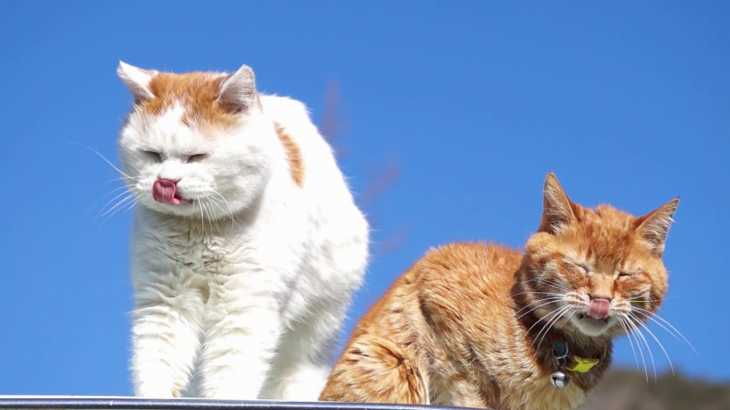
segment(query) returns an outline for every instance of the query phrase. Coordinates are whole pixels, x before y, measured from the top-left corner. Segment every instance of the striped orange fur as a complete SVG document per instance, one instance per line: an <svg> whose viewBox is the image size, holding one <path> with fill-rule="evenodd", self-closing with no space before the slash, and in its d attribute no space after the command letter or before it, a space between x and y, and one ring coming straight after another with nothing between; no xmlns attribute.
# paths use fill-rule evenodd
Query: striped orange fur
<svg viewBox="0 0 730 410"><path fill-rule="evenodd" d="M575 409L583 403L586 395L598 382L611 362L612 338L624 332L620 321L607 320L601 333L591 336L592 328L578 318L581 307L578 295L589 300L599 294L611 298L613 313L632 307L655 312L667 290L667 274L662 261L664 242L677 201L673 201L639 219L605 204L590 210L570 201L553 174L548 174L544 192L545 204L540 228L528 241L524 253L495 244L473 243L455 243L432 250L403 274L359 322L329 378L320 399L330 401L449 405L507 410L528 409ZM569 372L569 384L560 390L551 383L551 374L557 369L552 345L558 341L565 342L574 356L599 359L600 363L585 373ZM551 316L566 301L545 297L559 293L573 297L571 315ZM581 266L588 266L591 271L582 271Z"/></svg>

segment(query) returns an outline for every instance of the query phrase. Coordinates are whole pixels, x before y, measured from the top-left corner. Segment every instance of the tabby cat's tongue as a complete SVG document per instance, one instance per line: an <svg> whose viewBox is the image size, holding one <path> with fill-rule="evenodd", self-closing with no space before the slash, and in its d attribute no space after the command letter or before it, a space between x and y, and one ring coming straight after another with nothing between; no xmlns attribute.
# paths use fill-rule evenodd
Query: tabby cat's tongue
<svg viewBox="0 0 730 410"><path fill-rule="evenodd" d="M594 319L605 319L608 317L610 301L606 299L599 298L591 300L588 312L588 316Z"/></svg>

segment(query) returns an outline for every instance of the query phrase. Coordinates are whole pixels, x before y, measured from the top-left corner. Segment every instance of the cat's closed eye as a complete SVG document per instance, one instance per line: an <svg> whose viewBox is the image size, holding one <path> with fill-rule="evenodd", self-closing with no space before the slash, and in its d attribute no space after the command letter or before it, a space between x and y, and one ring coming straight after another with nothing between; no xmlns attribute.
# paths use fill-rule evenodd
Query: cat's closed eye
<svg viewBox="0 0 730 410"><path fill-rule="evenodd" d="M162 162L163 158L161 153L156 151L148 150L142 150L142 153L145 155L149 158L156 162Z"/></svg>
<svg viewBox="0 0 730 410"><path fill-rule="evenodd" d="M188 163L201 161L208 157L208 154L203 153L188 155L184 161Z"/></svg>
<svg viewBox="0 0 730 410"><path fill-rule="evenodd" d="M619 278L625 277L629 277L633 275L634 274L633 272L621 271L617 273Z"/></svg>

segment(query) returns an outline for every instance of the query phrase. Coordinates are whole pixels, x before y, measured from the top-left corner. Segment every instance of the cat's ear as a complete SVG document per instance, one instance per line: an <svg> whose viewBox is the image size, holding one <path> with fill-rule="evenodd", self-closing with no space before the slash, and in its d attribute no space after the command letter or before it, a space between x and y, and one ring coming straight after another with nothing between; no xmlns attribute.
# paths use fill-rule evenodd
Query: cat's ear
<svg viewBox="0 0 730 410"><path fill-rule="evenodd" d="M576 207L571 201L560 184L555 174L551 172L547 174L544 185L544 191L543 212L539 231L553 234L557 234L565 227L577 222Z"/></svg>
<svg viewBox="0 0 730 410"><path fill-rule="evenodd" d="M222 82L218 99L219 104L225 109L230 112L235 113L245 112L254 107L258 108L260 107L256 88L254 71L248 65L242 65L235 73L229 76Z"/></svg>
<svg viewBox="0 0 730 410"><path fill-rule="evenodd" d="M673 216L679 204L679 199L677 196L660 207L639 218L636 219L635 224L636 233L648 244L652 251L661 256L663 253L668 232L673 222Z"/></svg>
<svg viewBox="0 0 730 410"><path fill-rule="evenodd" d="M155 70L148 70L133 66L122 61L120 61L117 70L117 74L129 89L136 101L140 101L153 99L154 95L149 86L151 80L159 73Z"/></svg>

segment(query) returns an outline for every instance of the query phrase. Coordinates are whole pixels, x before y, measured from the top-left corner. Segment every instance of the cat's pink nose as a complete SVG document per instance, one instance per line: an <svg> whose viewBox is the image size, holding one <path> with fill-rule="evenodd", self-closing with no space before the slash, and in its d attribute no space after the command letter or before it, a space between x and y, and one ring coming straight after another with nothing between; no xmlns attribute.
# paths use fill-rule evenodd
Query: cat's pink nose
<svg viewBox="0 0 730 410"><path fill-rule="evenodd" d="M177 181L169 179L159 178L153 183L152 192L154 200L163 203L177 205L182 202L177 194Z"/></svg>
<svg viewBox="0 0 730 410"><path fill-rule="evenodd" d="M610 300L606 298L591 298L588 312L588 316L589 316L595 319L604 319L608 318L609 314L610 306Z"/></svg>

